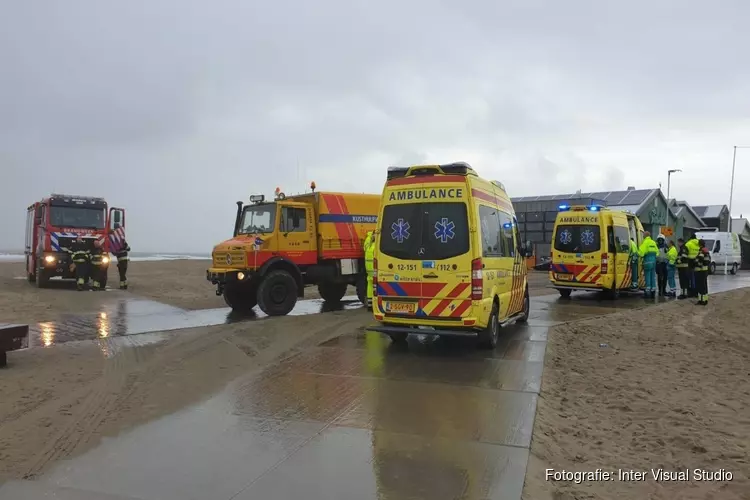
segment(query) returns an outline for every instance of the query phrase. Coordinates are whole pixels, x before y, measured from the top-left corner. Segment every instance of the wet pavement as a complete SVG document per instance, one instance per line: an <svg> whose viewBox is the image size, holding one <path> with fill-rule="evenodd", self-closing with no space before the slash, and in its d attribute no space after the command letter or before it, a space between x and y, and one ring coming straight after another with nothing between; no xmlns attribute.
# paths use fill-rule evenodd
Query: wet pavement
<svg viewBox="0 0 750 500"><path fill-rule="evenodd" d="M229 324L243 321L263 319L267 317L257 307L248 314L236 314L229 308L223 308L189 311L154 301L125 296L101 307L100 313L67 315L58 321L33 324L29 327L29 347L46 347L66 342L99 339L214 325ZM339 304L329 304L320 299L300 300L290 315L293 316L315 314L334 311L361 308L361 304L356 297L345 297Z"/></svg>
<svg viewBox="0 0 750 500"><path fill-rule="evenodd" d="M543 368L544 355L550 327L564 322L649 306L652 301L632 296L612 303L593 294L574 294L570 301L551 295L532 299L532 310L528 324L505 327L497 350L479 351L472 340L411 335L406 346L393 345L387 337L363 329L345 334L277 362L250 379L236 382L209 400L102 442L98 447L78 457L60 463L35 482L14 481L0 487L0 499L40 498L45 491L70 495L57 497L83 500L93 498L156 500L218 499L229 500L305 498L311 500L519 499L522 492ZM713 277L713 292L750 285L750 277Z"/></svg>

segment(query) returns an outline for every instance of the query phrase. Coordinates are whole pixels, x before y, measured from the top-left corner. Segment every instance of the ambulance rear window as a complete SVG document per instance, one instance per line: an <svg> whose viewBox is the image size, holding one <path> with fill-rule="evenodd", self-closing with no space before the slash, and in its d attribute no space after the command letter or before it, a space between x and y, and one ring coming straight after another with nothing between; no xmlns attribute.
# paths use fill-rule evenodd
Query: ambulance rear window
<svg viewBox="0 0 750 500"><path fill-rule="evenodd" d="M599 251L601 247L600 236L600 229L598 225L558 225L555 235L554 248L558 251L566 253L589 253Z"/></svg>
<svg viewBox="0 0 750 500"><path fill-rule="evenodd" d="M380 236L380 252L394 258L406 260L441 260L465 254L469 251L469 238L467 209L464 202L435 202L433 203L416 203L388 205L383 209L382 232Z"/></svg>

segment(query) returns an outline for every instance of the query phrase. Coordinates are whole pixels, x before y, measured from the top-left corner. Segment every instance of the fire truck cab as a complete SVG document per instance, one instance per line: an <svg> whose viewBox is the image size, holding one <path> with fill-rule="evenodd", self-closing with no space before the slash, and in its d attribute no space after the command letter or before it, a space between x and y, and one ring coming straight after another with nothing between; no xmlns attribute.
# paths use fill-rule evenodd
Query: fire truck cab
<svg viewBox="0 0 750 500"><path fill-rule="evenodd" d="M104 198L57 194L53 194L27 207L26 235L25 244L26 268L28 280L41 288L46 287L51 277L59 277L63 279L73 279L75 275L74 267L67 249L80 234L89 249L93 249L96 240L102 240L105 255L102 266L105 270L109 267L109 252L114 251L124 239L125 210L120 208L109 208ZM105 271L102 286L106 286L106 273Z"/></svg>

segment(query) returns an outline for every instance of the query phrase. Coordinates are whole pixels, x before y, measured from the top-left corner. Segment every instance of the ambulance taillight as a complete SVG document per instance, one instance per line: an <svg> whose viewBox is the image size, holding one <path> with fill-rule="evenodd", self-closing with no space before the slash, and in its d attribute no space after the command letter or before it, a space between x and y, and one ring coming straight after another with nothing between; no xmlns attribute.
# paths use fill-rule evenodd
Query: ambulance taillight
<svg viewBox="0 0 750 500"><path fill-rule="evenodd" d="M377 296L378 279L377 274L378 276L378 268L377 259L373 259L373 272L372 279L373 293L373 297Z"/></svg>
<svg viewBox="0 0 750 500"><path fill-rule="evenodd" d="M602 253L601 256L601 274L607 274L608 272L608 254L606 253Z"/></svg>
<svg viewBox="0 0 750 500"><path fill-rule="evenodd" d="M472 300L481 300L483 296L483 274L482 270L483 266L481 259L474 259L471 264L472 266L471 289L471 296Z"/></svg>

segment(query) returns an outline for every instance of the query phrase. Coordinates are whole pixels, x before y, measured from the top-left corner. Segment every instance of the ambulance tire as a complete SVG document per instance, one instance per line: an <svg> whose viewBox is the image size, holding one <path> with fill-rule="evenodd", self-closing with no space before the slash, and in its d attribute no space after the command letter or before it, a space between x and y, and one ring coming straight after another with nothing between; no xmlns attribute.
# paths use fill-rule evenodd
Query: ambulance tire
<svg viewBox="0 0 750 500"><path fill-rule="evenodd" d="M490 350L495 349L498 343L500 326L499 323L499 306L496 301L493 306L487 327L478 335L478 344L480 348Z"/></svg>
<svg viewBox="0 0 750 500"><path fill-rule="evenodd" d="M325 302L334 303L339 303L346 293L348 287L348 283L342 283L328 282L318 284L318 292Z"/></svg>
<svg viewBox="0 0 750 500"><path fill-rule="evenodd" d="M558 289L558 291L561 297L564 298L570 298L572 291L573 290L567 289Z"/></svg>
<svg viewBox="0 0 750 500"><path fill-rule="evenodd" d="M368 304L367 291L367 277L361 274L357 280L356 286L356 290L357 296L361 303L367 308Z"/></svg>
<svg viewBox="0 0 750 500"><path fill-rule="evenodd" d="M530 313L530 298L529 293L527 288L524 296L523 309L522 311L523 315L519 318L517 320L518 323L525 323L528 321Z"/></svg>
<svg viewBox="0 0 750 500"><path fill-rule="evenodd" d="M295 306L297 301L298 287L294 278L287 272L283 270L275 270L266 275L259 284L257 294L258 304L261 310L268 316L284 316L290 313Z"/></svg>
<svg viewBox="0 0 750 500"><path fill-rule="evenodd" d="M254 308L257 304L257 299L255 289L248 287L241 287L234 285L236 286L228 286L223 290L223 295L225 302L233 311L242 312L248 312Z"/></svg>

